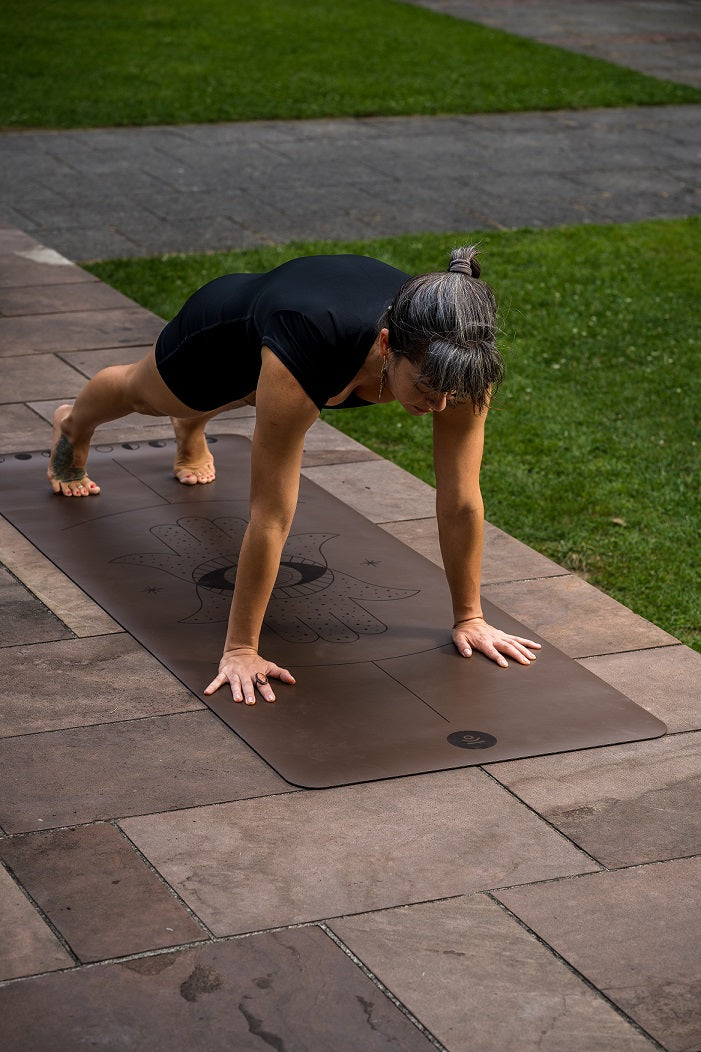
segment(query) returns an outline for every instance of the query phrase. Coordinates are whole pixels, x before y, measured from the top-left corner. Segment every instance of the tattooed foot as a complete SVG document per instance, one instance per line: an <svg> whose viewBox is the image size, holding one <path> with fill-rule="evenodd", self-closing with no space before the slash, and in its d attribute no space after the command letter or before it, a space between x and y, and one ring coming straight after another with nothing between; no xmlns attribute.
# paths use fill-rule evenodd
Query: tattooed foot
<svg viewBox="0 0 701 1052"><path fill-rule="evenodd" d="M54 416L54 440L47 475L54 493L66 496L84 496L95 495L100 492L100 487L88 477L85 469L87 450L82 455L63 433L62 425L71 408L68 404L58 407Z"/></svg>

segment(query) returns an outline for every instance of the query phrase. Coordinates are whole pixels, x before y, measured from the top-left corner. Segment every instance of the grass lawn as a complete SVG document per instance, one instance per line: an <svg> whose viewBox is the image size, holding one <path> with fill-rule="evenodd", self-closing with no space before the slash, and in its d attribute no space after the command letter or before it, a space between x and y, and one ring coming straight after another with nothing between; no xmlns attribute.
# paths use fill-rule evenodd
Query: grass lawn
<svg viewBox="0 0 701 1052"><path fill-rule="evenodd" d="M392 0L346 0L342 3L292 0L35 0L3 0L3 61L0 76L0 127L70 127L362 115L461 113L701 101L701 90L654 79L614 65Z"/></svg>
<svg viewBox="0 0 701 1052"><path fill-rule="evenodd" d="M701 592L698 588L701 546L700 451L701 380L698 311L700 296L697 253L701 222L692 219L597 227L587 226L477 234L485 278L497 291L508 375L489 416L482 480L487 517L501 528L589 580L632 609L701 651ZM411 236L354 243L304 243L235 253L104 262L88 266L93 273L166 318L176 313L189 291L222 272L266 270L293 256L319 252L353 251L376 256L413 273L445 267L451 246L471 239L469 234ZM411 418L396 405L325 413L331 423L432 484L430 420Z"/></svg>

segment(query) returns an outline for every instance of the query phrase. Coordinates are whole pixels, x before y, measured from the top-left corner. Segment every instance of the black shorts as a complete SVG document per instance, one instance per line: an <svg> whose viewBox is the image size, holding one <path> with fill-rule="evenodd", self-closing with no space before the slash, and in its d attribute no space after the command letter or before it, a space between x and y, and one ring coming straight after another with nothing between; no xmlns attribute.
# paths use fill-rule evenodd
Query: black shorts
<svg viewBox="0 0 701 1052"><path fill-rule="evenodd" d="M260 275L234 274L215 279L193 294L173 320L166 325L156 341L155 358L159 373L172 394L191 409L200 412L209 412L250 395L256 389L261 367L261 346L250 316L250 310Z"/></svg>

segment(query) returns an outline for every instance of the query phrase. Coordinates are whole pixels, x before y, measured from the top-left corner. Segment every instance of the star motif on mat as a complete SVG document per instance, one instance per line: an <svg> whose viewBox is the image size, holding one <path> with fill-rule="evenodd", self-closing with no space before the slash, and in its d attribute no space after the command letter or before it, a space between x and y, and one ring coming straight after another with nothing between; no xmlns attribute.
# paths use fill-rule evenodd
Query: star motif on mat
<svg viewBox="0 0 701 1052"><path fill-rule="evenodd" d="M153 586L148 586L142 590L145 594L154 595L161 591L162 589L161 587Z"/></svg>
<svg viewBox="0 0 701 1052"><path fill-rule="evenodd" d="M363 565L376 567L375 566L379 565L380 561L380 560L365 559L363 562Z"/></svg>

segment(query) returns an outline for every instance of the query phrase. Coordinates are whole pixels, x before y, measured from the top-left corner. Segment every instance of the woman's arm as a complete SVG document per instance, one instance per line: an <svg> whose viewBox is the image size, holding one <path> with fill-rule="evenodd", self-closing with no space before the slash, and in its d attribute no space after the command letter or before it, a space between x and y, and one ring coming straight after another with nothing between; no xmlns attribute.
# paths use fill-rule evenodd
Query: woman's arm
<svg viewBox="0 0 701 1052"><path fill-rule="evenodd" d="M306 432L319 414L319 410L286 368L268 348L263 347L262 367L256 394L256 422L252 445L251 466L250 516L240 553L226 639L218 674L204 692L211 694L226 682L230 683L234 701L254 704L256 688L268 702L276 699L269 683L256 684L256 676L280 678L283 682L295 683L291 673L259 655L258 648L262 624L278 572L282 552L296 509L303 449Z"/></svg>
<svg viewBox="0 0 701 1052"><path fill-rule="evenodd" d="M479 480L484 441L485 412L476 414L469 403L434 413L434 462L437 484L436 505L440 544L446 575L452 598L454 623L452 636L454 644L463 656L470 657L474 648L479 650L503 667L508 665L505 654L526 665L536 658L533 649L539 649L540 645L531 640L509 635L487 624L482 616L480 591L484 512Z"/></svg>

